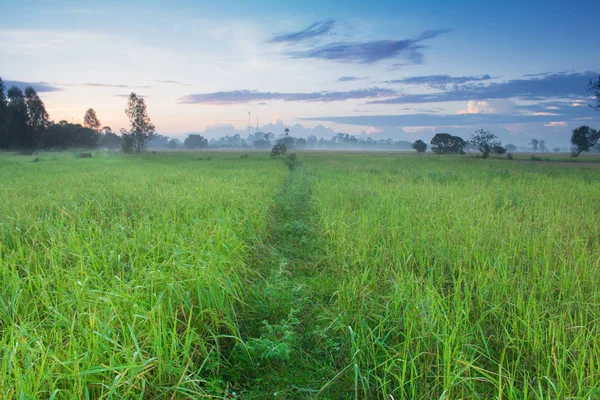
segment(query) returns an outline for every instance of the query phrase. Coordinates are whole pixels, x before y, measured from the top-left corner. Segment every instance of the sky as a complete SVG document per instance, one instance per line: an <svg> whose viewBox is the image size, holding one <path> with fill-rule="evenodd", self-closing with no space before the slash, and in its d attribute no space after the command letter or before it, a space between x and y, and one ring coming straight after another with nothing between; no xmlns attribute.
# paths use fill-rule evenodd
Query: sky
<svg viewBox="0 0 600 400"><path fill-rule="evenodd" d="M600 112L588 107L593 100L586 84L600 75L600 54L596 40L600 4L597 0L476 2L470 1L324 1L320 0L188 1L23 1L3 0L0 4L0 76L7 86L34 86L45 103L51 119L81 123L86 110L93 107L103 125L118 131L129 126L124 112L129 92L145 97L150 118L160 134L181 138L192 132L211 137L249 131L257 129L281 133L287 126L298 136L329 137L338 132L399 140L429 140L436 132L447 132L467 138L480 128L492 131L504 142L525 145L533 138L544 139L549 146L568 146L571 130L580 125L600 126Z"/></svg>

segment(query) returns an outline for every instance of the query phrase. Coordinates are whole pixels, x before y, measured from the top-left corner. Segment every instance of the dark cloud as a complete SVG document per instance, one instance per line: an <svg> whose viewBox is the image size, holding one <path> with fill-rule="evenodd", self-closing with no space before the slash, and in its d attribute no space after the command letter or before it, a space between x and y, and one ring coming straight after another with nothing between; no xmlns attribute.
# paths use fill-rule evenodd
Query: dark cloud
<svg viewBox="0 0 600 400"><path fill-rule="evenodd" d="M330 34L334 27L336 23L336 21L332 19L328 19L314 23L305 29L301 31L288 33L273 38L269 41L273 43L285 42L289 42L293 43L302 41L325 35Z"/></svg>
<svg viewBox="0 0 600 400"><path fill-rule="evenodd" d="M4 84L7 89L11 87L15 86L23 91L26 87L31 86L35 91L40 93L43 92L51 92L60 91L63 89L53 86L47 82L34 82L12 81L4 81Z"/></svg>
<svg viewBox="0 0 600 400"><path fill-rule="evenodd" d="M457 85L451 90L443 92L428 94L415 94L403 95L394 98L375 100L368 103L372 104L400 104L446 102L508 98L518 98L524 100L540 101L545 99L574 97L583 98L586 94L586 88L590 79L599 76L597 72L588 71L580 73L567 73L545 74L527 79L516 79L503 82L484 85L480 82Z"/></svg>
<svg viewBox="0 0 600 400"><path fill-rule="evenodd" d="M445 88L449 85L454 85L463 84L471 82L479 82L492 79L491 75L485 74L486 75L474 76L469 76L455 77L448 75L440 75L420 76L410 77L402 79L383 81L387 84L400 84L423 85L438 88Z"/></svg>
<svg viewBox="0 0 600 400"><path fill-rule="evenodd" d="M330 102L347 100L352 99L366 99L392 96L397 95L396 91L389 89L375 87L366 89L333 92L329 91L318 92L298 93L264 92L245 90L230 91L201 94L195 94L184 96L179 99L179 103L190 104L222 105L235 104L243 104L256 101L260 102L277 100L286 101L309 102Z"/></svg>
<svg viewBox="0 0 600 400"><path fill-rule="evenodd" d="M402 40L384 40L364 42L343 42L331 43L300 51L289 52L288 55L294 58L303 59L316 59L331 60L349 63L370 64L389 59L403 59L405 64L419 64L423 63L423 55L421 52L424 46L418 44L424 40L430 39L449 31L447 30L435 30L425 32L414 38Z"/></svg>
<svg viewBox="0 0 600 400"><path fill-rule="evenodd" d="M341 82L350 82L362 80L366 79L368 79L364 77L348 76L345 76L341 77L336 81Z"/></svg>

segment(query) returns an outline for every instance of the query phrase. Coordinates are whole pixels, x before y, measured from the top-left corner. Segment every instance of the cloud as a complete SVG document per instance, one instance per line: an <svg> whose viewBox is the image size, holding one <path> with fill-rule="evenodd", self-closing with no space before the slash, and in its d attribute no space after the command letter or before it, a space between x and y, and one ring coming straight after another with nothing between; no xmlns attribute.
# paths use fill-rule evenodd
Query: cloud
<svg viewBox="0 0 600 400"><path fill-rule="evenodd" d="M545 74L541 76L528 79L515 79L504 82L492 83L485 85L478 83L469 83L457 86L451 90L443 92L428 94L408 94L389 99L382 99L369 102L371 104L399 104L445 102L510 98L516 98L535 101L554 98L563 98L577 96L585 96L586 88L590 79L599 76L597 72L586 71L579 73L565 73Z"/></svg>
<svg viewBox="0 0 600 400"><path fill-rule="evenodd" d="M348 76L345 76L341 77L336 81L341 82L350 82L362 80L366 79L368 79L364 77Z"/></svg>
<svg viewBox="0 0 600 400"><path fill-rule="evenodd" d="M563 127L567 126L567 122L563 121L553 121L546 124L544 124L544 126L549 127Z"/></svg>
<svg viewBox="0 0 600 400"><path fill-rule="evenodd" d="M440 75L420 76L410 77L402 79L385 81L382 83L391 84L401 84L424 85L431 87L444 89L449 85L453 85L464 84L470 82L479 82L492 79L491 75L485 74L486 75L472 76L467 76L455 77L448 75Z"/></svg>
<svg viewBox="0 0 600 400"><path fill-rule="evenodd" d="M263 92L248 90L242 90L201 94L195 94L184 96L179 99L179 103L188 104L221 105L239 104L243 104L256 101L262 102L267 101L275 101L320 102L327 102L342 101L352 99L363 99L393 96L397 94L394 90L376 87L365 89L333 92L329 91L300 93Z"/></svg>
<svg viewBox="0 0 600 400"><path fill-rule="evenodd" d="M173 80L155 80L155 82L166 84L171 84L185 86L191 86L191 84L188 84Z"/></svg>
<svg viewBox="0 0 600 400"><path fill-rule="evenodd" d="M414 38L399 40L383 40L363 42L339 42L322 45L300 51L289 52L288 55L293 58L302 59L317 59L337 61L348 63L371 64L384 60L391 59L403 59L405 64L419 64L423 63L423 55L420 50L424 48L419 43L450 31L448 30L434 30L432 31L427 31Z"/></svg>
<svg viewBox="0 0 600 400"><path fill-rule="evenodd" d="M4 84L7 89L13 86L17 87L23 91L26 87L31 86L35 91L40 93L43 92L51 92L60 91L63 89L53 86L46 82L34 82L12 81L4 81Z"/></svg>
<svg viewBox="0 0 600 400"><path fill-rule="evenodd" d="M99 87L118 88L150 88L150 86L146 85L140 85L138 86L132 85L112 84L94 83L84 83L79 86L95 87Z"/></svg>
<svg viewBox="0 0 600 400"><path fill-rule="evenodd" d="M489 125L504 124L527 123L531 123L535 122L543 124L549 123L556 120L556 115L533 115L513 114L509 115L497 114L426 114L421 113L417 114L382 115L366 116L351 115L347 116L318 117L312 118L303 118L303 120L332 122L342 124L364 126L474 126L479 127Z"/></svg>
<svg viewBox="0 0 600 400"><path fill-rule="evenodd" d="M494 99L492 100L476 101L472 100L468 102L467 109L465 110L460 110L457 114L508 114L517 112L518 107L516 103L509 99Z"/></svg>
<svg viewBox="0 0 600 400"><path fill-rule="evenodd" d="M297 32L293 32L274 37L270 41L271 43L290 42L292 43L299 42L318 37L326 35L331 33L337 21L330 19L319 21L314 23L305 29Z"/></svg>

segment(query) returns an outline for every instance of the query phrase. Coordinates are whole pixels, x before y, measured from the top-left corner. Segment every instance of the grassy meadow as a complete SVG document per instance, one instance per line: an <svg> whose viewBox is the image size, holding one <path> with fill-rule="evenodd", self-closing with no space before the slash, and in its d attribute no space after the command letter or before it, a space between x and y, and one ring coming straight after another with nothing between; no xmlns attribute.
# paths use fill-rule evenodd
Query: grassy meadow
<svg viewBox="0 0 600 400"><path fill-rule="evenodd" d="M524 156L515 160L409 154L299 153L297 161L270 160L267 153L168 153L133 156L98 152L86 160L69 153L42 153L38 158L0 154L0 399L173 399L196 398L239 399L600 399L600 165L595 157L576 164L557 154L536 161Z"/></svg>

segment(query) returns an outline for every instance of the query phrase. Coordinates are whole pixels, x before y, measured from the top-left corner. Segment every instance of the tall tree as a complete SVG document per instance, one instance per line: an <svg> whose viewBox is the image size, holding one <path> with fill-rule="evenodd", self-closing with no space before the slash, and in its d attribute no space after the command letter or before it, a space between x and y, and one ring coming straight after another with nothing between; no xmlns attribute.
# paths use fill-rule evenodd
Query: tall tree
<svg viewBox="0 0 600 400"><path fill-rule="evenodd" d="M419 139L412 143L411 147L416 150L418 154L420 154L426 152L428 146L426 143Z"/></svg>
<svg viewBox="0 0 600 400"><path fill-rule="evenodd" d="M594 97L596 101L596 105L595 106L590 104L590 106L594 108L599 111L600 111L600 77L599 75L598 80L594 81L595 80L590 80L589 84L588 91L594 93Z"/></svg>
<svg viewBox="0 0 600 400"><path fill-rule="evenodd" d="M125 133L131 136L133 151L139 153L144 150L149 139L153 137L155 129L149 118L144 98L139 97L132 91L129 98L127 107L125 111L131 123L131 130Z"/></svg>
<svg viewBox="0 0 600 400"><path fill-rule="evenodd" d="M548 150L546 146L545 140L539 140L539 146L540 152L546 152Z"/></svg>
<svg viewBox="0 0 600 400"><path fill-rule="evenodd" d="M91 108L86 111L86 112L84 116L84 121L83 126L87 128L93 129L94 131L99 132L99 127L100 129L101 124L97 117L96 112Z"/></svg>
<svg viewBox="0 0 600 400"><path fill-rule="evenodd" d="M26 148L30 150L36 149L39 145L42 136L50 125L48 113L46 112L44 104L33 88L30 86L25 89L26 104L29 121L29 133L28 138L26 141Z"/></svg>
<svg viewBox="0 0 600 400"><path fill-rule="evenodd" d="M600 132L593 129L588 126L582 126L573 130L571 138L572 148L572 156L576 157L582 153L580 152L586 152L588 151L597 144L600 138Z"/></svg>
<svg viewBox="0 0 600 400"><path fill-rule="evenodd" d="M534 153L535 152L537 152L539 143L539 140L535 139L531 139L530 144L532 145Z"/></svg>
<svg viewBox="0 0 600 400"><path fill-rule="evenodd" d="M14 86L7 91L8 102L6 120L6 129L8 148L25 148L29 132L29 120L25 98L21 90L18 87Z"/></svg>
<svg viewBox="0 0 600 400"><path fill-rule="evenodd" d="M4 93L5 88L4 83L0 77L0 149L4 149L8 148L8 138L6 130L7 105L5 91Z"/></svg>

